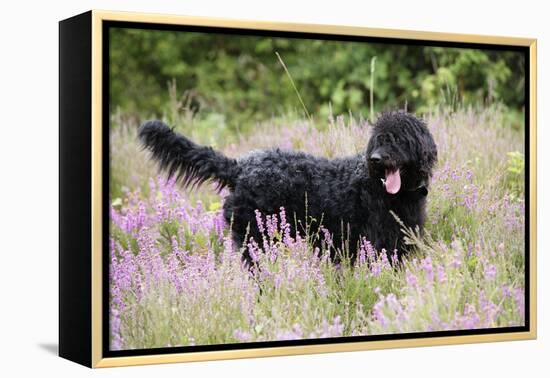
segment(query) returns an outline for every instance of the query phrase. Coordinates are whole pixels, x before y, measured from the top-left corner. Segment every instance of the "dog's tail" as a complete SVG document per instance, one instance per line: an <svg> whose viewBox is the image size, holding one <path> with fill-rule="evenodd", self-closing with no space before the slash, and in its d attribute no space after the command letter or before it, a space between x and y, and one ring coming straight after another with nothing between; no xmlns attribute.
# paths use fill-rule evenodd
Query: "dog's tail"
<svg viewBox="0 0 550 378"><path fill-rule="evenodd" d="M238 173L238 165L236 160L227 157L209 147L199 146L184 136L176 133L167 125L160 121L155 120L146 122L140 127L138 132L139 138L145 148L151 152L153 158L159 163L160 169L166 172L169 178L175 177L178 182L184 186L197 186L208 180L212 180L218 183L218 191L225 187L234 188L236 177Z"/></svg>

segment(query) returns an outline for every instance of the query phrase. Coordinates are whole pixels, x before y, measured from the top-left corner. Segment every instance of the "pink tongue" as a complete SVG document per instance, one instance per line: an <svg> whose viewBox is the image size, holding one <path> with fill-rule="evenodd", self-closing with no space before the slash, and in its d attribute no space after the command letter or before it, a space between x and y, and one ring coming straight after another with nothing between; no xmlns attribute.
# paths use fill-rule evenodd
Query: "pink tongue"
<svg viewBox="0 0 550 378"><path fill-rule="evenodd" d="M395 194L400 190L401 182L400 174L399 169L394 170L396 171L392 171L386 170L386 175L385 188L387 192L391 194Z"/></svg>

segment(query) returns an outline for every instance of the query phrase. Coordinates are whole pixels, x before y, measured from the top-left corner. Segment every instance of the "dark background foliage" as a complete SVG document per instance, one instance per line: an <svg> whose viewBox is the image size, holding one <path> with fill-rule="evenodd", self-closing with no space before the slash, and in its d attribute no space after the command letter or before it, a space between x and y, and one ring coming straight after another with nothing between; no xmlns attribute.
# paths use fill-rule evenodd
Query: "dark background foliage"
<svg viewBox="0 0 550 378"><path fill-rule="evenodd" d="M167 116L173 106L170 102L175 98L194 113L213 118L232 130L245 130L257 122L292 112L303 112L302 106L276 53L280 54L309 112L318 117L351 112L355 115L368 117L370 111L371 59L376 56L374 68L374 111L404 108L422 113L442 104L483 105L490 103L502 103L513 111L523 111L525 70L523 55L517 52L333 41L145 30L115 28L110 31L111 112L119 111L142 118Z"/></svg>

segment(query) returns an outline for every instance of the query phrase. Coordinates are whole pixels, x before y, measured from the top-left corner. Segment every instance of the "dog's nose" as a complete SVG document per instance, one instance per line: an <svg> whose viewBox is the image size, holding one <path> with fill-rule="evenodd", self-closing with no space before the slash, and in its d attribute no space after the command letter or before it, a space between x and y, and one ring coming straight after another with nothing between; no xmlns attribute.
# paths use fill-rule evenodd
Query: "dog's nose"
<svg viewBox="0 0 550 378"><path fill-rule="evenodd" d="M369 160L374 163L379 163L382 159L381 154L377 152L374 152L370 155Z"/></svg>

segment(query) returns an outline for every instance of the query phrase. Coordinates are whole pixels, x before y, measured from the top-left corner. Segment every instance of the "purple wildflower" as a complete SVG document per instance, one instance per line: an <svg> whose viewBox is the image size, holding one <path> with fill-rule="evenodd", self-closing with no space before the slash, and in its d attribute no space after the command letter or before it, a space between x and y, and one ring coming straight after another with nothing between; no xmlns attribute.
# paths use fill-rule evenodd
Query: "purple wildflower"
<svg viewBox="0 0 550 378"><path fill-rule="evenodd" d="M408 287L414 288L418 288L418 280L416 276L408 269L406 271L406 282Z"/></svg>
<svg viewBox="0 0 550 378"><path fill-rule="evenodd" d="M485 280L490 281L494 281L496 277L497 271L497 269L495 265L491 264L487 264L485 267L484 272L484 276Z"/></svg>
<svg viewBox="0 0 550 378"><path fill-rule="evenodd" d="M432 262L430 255L424 259L421 260L421 264L422 268L425 273L426 279L429 285L433 282L434 278Z"/></svg>
<svg viewBox="0 0 550 378"><path fill-rule="evenodd" d="M437 266L438 282L440 283L444 283L448 280L447 279L444 266L440 265Z"/></svg>

